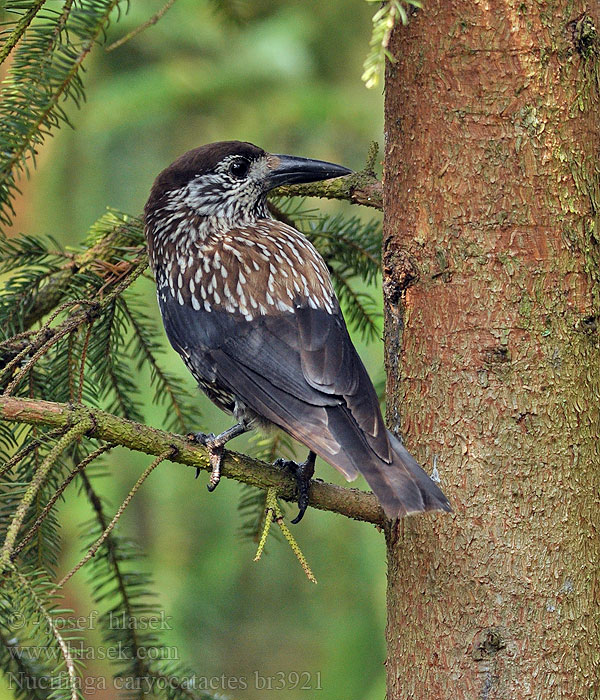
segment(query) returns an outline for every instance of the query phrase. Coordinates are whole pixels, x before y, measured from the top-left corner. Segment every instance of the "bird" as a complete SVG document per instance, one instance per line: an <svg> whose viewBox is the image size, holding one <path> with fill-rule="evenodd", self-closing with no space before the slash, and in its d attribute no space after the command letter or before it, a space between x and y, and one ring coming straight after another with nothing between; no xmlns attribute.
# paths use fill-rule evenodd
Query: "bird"
<svg viewBox="0 0 600 700"><path fill-rule="evenodd" d="M299 523L310 502L310 484L317 454L351 481L362 473L389 519L429 510L451 511L450 504L438 485L427 475L397 437L386 429L372 382L350 338L326 263L310 241L292 226L273 217L267 203L267 193L280 185L311 182L346 176L353 171L325 161L267 152L249 142L223 141L200 146L183 154L156 177L144 209L144 225L150 264L156 282L158 302L167 337L203 391L221 409L235 418L235 425L219 434L197 432L190 436L209 450L211 471L208 487L211 492L219 483L224 446L230 440L252 429L268 430L275 425L310 450L303 463L280 459L275 464L291 469L296 477L299 513L292 522Z"/></svg>

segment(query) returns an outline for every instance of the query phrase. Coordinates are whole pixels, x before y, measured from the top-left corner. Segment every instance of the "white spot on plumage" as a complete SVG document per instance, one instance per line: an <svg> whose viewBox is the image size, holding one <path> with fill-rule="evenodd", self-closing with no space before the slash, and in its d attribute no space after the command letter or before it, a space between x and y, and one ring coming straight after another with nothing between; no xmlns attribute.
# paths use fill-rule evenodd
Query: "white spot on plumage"
<svg viewBox="0 0 600 700"><path fill-rule="evenodd" d="M177 299L179 304L183 306L184 304L184 300L181 294L180 290L178 290L177 293Z"/></svg>
<svg viewBox="0 0 600 700"><path fill-rule="evenodd" d="M197 298L196 296L192 296L191 299L192 307L197 311L201 309L200 303Z"/></svg>
<svg viewBox="0 0 600 700"><path fill-rule="evenodd" d="M280 300L277 300L276 304L276 308L281 311L284 311L293 312L293 307Z"/></svg>

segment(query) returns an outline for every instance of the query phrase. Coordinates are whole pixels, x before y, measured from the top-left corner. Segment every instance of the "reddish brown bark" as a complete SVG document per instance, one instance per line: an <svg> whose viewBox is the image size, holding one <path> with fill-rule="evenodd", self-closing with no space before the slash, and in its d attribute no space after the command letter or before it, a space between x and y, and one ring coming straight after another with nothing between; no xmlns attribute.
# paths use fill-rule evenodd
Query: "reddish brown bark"
<svg viewBox="0 0 600 700"><path fill-rule="evenodd" d="M600 201L599 41L600 11L597 3L569 2L429 0L407 27L395 30L390 48L397 61L387 68L386 115L384 286L387 305L386 333L390 424L406 433L408 445L430 470L435 463L455 514L407 519L388 535L388 699L579 699L600 697L599 663L600 469L599 221Z"/></svg>

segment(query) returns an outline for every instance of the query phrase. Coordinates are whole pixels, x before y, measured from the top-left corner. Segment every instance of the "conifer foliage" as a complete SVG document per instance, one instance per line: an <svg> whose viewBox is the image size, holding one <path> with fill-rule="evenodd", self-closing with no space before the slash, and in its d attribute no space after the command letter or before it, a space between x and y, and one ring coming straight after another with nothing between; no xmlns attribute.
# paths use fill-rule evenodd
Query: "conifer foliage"
<svg viewBox="0 0 600 700"><path fill-rule="evenodd" d="M107 471L105 457L113 445L86 436L91 427L85 420L60 430L0 421L0 666L21 682L13 685L16 698L80 698L83 660L77 656L82 634L59 623L70 612L61 609L61 589L77 569L85 567L91 593L100 610L105 642L122 649L114 666L126 697L207 698L201 689L194 687L192 671L169 661L158 632L135 624L136 619L159 613L153 583L136 565L142 554L133 540L115 529L118 518L155 466L170 455L165 453L148 465L115 515L105 502L98 477ZM165 408L164 428L183 434L198 426L198 397L189 395L179 380L165 369L161 356L163 332L145 310L149 304L135 282L148 273L141 218L109 210L82 236L79 248L66 251L52 237L0 235L0 394L57 402L89 405L135 421L144 422L137 377L140 370L149 372L156 402ZM117 0L68 0L63 3L25 0L11 2L5 11L0 36L0 61L8 66L0 97L0 225L11 223L20 178L35 166L37 149L54 130L69 123L64 107L66 100L78 104L83 98L82 66L91 52L105 41L105 30L127 6ZM327 260L350 326L369 340L379 332L373 297L364 290L378 280L381 236L379 224L354 217L318 216L296 200L277 201L278 210L306 232ZM63 538L54 505L76 488L77 483L86 495L90 518L80 526L86 554L71 572L57 570ZM245 490L241 498L242 532L256 537L265 505L263 492ZM291 446L280 436L256 441L257 455L270 458L289 454ZM122 625L108 624L115 619L131 621Z"/></svg>

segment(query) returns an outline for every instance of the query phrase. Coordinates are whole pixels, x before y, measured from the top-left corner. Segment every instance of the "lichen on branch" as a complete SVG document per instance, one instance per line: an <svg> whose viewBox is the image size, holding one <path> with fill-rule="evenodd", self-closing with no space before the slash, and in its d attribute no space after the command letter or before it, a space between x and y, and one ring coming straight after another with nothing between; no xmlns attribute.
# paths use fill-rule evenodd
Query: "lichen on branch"
<svg viewBox="0 0 600 700"><path fill-rule="evenodd" d="M157 456L173 447L178 452L169 461L210 472L208 454L205 448L189 441L183 436L157 429L82 405L72 405L8 396L0 396L0 421L67 429L82 424L86 426L86 436L95 438L136 451ZM383 525L386 518L374 495L357 489L338 486L314 479L311 483L310 505L318 509L338 513L352 519ZM223 465L222 476L263 489L275 487L280 498L289 501L296 500L296 486L292 475L274 466L235 452L227 451Z"/></svg>

